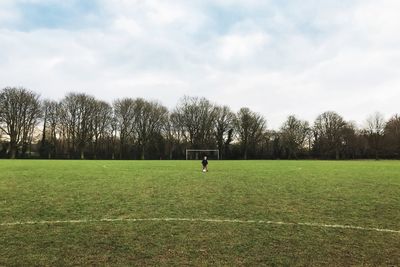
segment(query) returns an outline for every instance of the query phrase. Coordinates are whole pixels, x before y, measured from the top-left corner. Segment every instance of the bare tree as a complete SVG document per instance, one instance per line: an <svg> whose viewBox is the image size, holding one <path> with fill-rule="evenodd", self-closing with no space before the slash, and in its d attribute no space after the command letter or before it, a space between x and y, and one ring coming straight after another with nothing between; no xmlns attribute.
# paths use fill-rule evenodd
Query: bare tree
<svg viewBox="0 0 400 267"><path fill-rule="evenodd" d="M9 146L10 158L15 159L19 147L23 155L26 151L32 137L34 130L41 116L42 112L38 94L23 88L15 88L7 87L0 91L0 130L9 137Z"/></svg>
<svg viewBox="0 0 400 267"><path fill-rule="evenodd" d="M64 98L60 103L60 128L63 147L63 152L67 154L70 159L75 152L76 146L76 132L75 130L77 122L77 103L73 100L74 96L70 95Z"/></svg>
<svg viewBox="0 0 400 267"><path fill-rule="evenodd" d="M177 144L180 140L176 137L179 135L179 131L176 126L175 128L174 121L174 114L170 113L169 112L168 117L168 118L165 122L163 130L164 138L166 142L166 155L167 153L169 159L173 159L173 154Z"/></svg>
<svg viewBox="0 0 400 267"><path fill-rule="evenodd" d="M235 119L235 115L228 106L217 106L215 109L215 135L217 143L218 148L221 152L221 158L225 158L227 149L233 138L233 132Z"/></svg>
<svg viewBox="0 0 400 267"><path fill-rule="evenodd" d="M125 98L121 99L115 101L113 105L114 107L115 118L117 122L117 132L119 136L120 142L120 159L124 158L126 153L127 147L130 143L129 140L135 141L133 136L134 132L135 118L134 107L135 109L135 100L131 98Z"/></svg>
<svg viewBox="0 0 400 267"><path fill-rule="evenodd" d="M137 143L141 151L141 159L145 159L145 155L147 147L152 139L157 135L161 135L161 131L167 119L168 112L167 108L163 106L157 102L150 102L140 98L139 98L134 101L134 127L133 129L136 135L137 139Z"/></svg>
<svg viewBox="0 0 400 267"><path fill-rule="evenodd" d="M42 105L43 113L43 126L41 146L40 150L42 155L50 159L56 154L57 140L57 128L60 120L59 115L60 109L60 105L58 102L50 100L45 100Z"/></svg>
<svg viewBox="0 0 400 267"><path fill-rule="evenodd" d="M110 141L108 144L109 149L111 150L111 159L116 159L116 156L118 152L117 149L117 141L118 125L118 121L115 114L114 109L113 112L110 125L111 127L111 132Z"/></svg>
<svg viewBox="0 0 400 267"><path fill-rule="evenodd" d="M266 129L266 121L263 116L250 110L249 108L241 108L237 114L235 122L235 126L242 149L243 153L244 159L248 159L249 149L252 148L255 150L256 146L261 140Z"/></svg>
<svg viewBox="0 0 400 267"><path fill-rule="evenodd" d="M334 154L336 159L340 159L340 152L343 140L343 131L346 127L346 123L342 117L333 111L325 112L318 116L314 123L314 146L320 153L328 155Z"/></svg>
<svg viewBox="0 0 400 267"><path fill-rule="evenodd" d="M169 115L164 127L164 134L166 142L167 148L166 146L166 151L169 159L173 159L174 154L178 156L184 155L185 150L187 143L185 132L185 128L180 122L180 117L177 112L173 112L169 114Z"/></svg>
<svg viewBox="0 0 400 267"><path fill-rule="evenodd" d="M94 104L93 123L93 134L94 158L96 159L100 151L99 143L105 144L106 140L112 136L112 125L113 111L111 106L107 102L95 100Z"/></svg>
<svg viewBox="0 0 400 267"><path fill-rule="evenodd" d="M381 150L382 142L385 126L385 120L382 114L378 112L376 112L368 117L366 121L366 127L365 129L368 139L370 145L374 151L375 157L375 159L378 159L380 150Z"/></svg>
<svg viewBox="0 0 400 267"><path fill-rule="evenodd" d="M229 107L215 105L205 98L186 96L180 99L175 109L170 112L161 103L140 98L130 98L118 99L111 105L86 94L74 93L67 94L61 102L47 100L40 103L38 95L26 89L8 87L0 90L0 157L22 157L35 154L31 153L38 143L40 155L45 158L59 158L63 157L74 158L118 158L122 159L139 158L146 159L163 157L180 159L184 157L186 148L219 148L222 158L296 158L306 156L312 156L316 158L400 158L400 115L395 115L386 122L380 113L373 114L367 118L363 129L358 129L355 123L346 121L337 113L330 111L323 113L317 117L311 130L306 121L299 120L293 115L289 116L278 131L267 131L265 117L245 107L234 114ZM43 129L37 129L41 121Z"/></svg>
<svg viewBox="0 0 400 267"><path fill-rule="evenodd" d="M349 158L353 159L356 158L359 148L359 140L357 137L361 135L359 130L357 129L356 124L355 122L349 121L351 122L347 122L343 130L342 131L343 136L342 147L342 152L345 158Z"/></svg>
<svg viewBox="0 0 400 267"><path fill-rule="evenodd" d="M290 115L282 126L281 129L282 140L282 145L285 149L289 159L293 157L297 159L297 154L300 150L304 148L306 144L305 143L307 138L310 131L309 124L308 122L297 119L294 115Z"/></svg>
<svg viewBox="0 0 400 267"><path fill-rule="evenodd" d="M216 115L215 107L208 100L204 98L191 97L185 96L180 101L175 109L174 113L176 114L178 123L182 127L182 132L188 142L192 148L200 148L208 146L215 146L214 137L214 126Z"/></svg>
<svg viewBox="0 0 400 267"><path fill-rule="evenodd" d="M385 125L384 134L385 147L392 158L393 156L398 158L400 155L400 116L399 114L395 114L395 115L391 117Z"/></svg>
<svg viewBox="0 0 400 267"><path fill-rule="evenodd" d="M80 159L85 159L85 151L88 146L91 142L93 137L93 115L95 111L95 101L94 97L84 94L69 93L62 101L62 122L66 125L67 133L67 138L69 142L69 146L70 150L74 153L78 152Z"/></svg>

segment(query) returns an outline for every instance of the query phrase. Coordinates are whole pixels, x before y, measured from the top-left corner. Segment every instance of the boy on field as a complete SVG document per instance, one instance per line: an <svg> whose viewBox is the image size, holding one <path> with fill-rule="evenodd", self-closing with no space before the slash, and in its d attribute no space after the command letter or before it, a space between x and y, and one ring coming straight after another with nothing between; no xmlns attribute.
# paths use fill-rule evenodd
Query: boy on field
<svg viewBox="0 0 400 267"><path fill-rule="evenodd" d="M203 160L202 161L203 172L208 172L208 163L207 156L204 156Z"/></svg>

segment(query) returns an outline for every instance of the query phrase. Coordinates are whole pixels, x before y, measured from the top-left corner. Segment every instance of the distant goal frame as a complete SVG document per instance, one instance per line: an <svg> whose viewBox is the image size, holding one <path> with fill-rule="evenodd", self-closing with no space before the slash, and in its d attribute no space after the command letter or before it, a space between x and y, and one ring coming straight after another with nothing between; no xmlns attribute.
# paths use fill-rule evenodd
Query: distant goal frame
<svg viewBox="0 0 400 267"><path fill-rule="evenodd" d="M220 160L220 153L219 149L186 149L186 160L190 160L188 158L189 152L217 152L217 160Z"/></svg>

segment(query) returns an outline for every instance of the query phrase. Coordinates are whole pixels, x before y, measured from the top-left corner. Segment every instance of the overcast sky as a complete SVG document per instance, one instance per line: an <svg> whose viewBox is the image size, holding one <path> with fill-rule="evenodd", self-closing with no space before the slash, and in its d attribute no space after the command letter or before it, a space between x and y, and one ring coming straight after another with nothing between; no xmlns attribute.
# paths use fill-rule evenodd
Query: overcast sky
<svg viewBox="0 0 400 267"><path fill-rule="evenodd" d="M312 122L318 114L328 110L336 111L348 120L353 120L361 124L369 114L379 110L388 118L395 113L400 113L400 0L174 0L0 0L0 89L9 86L22 86L40 93L43 98L61 99L68 91L84 92L108 101L122 97L141 97L159 100L171 109L183 95L203 96L219 104L229 105L236 111L241 107L246 106L264 115L270 128L278 128L288 115L295 114Z"/></svg>

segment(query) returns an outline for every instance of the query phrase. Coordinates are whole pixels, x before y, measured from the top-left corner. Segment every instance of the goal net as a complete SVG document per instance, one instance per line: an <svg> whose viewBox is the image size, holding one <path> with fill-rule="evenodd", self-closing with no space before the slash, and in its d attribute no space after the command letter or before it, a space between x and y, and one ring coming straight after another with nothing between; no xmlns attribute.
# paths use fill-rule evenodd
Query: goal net
<svg viewBox="0 0 400 267"><path fill-rule="evenodd" d="M205 156L207 156L208 159L214 160L218 160L220 159L219 150L217 149L186 149L186 160L200 160Z"/></svg>

